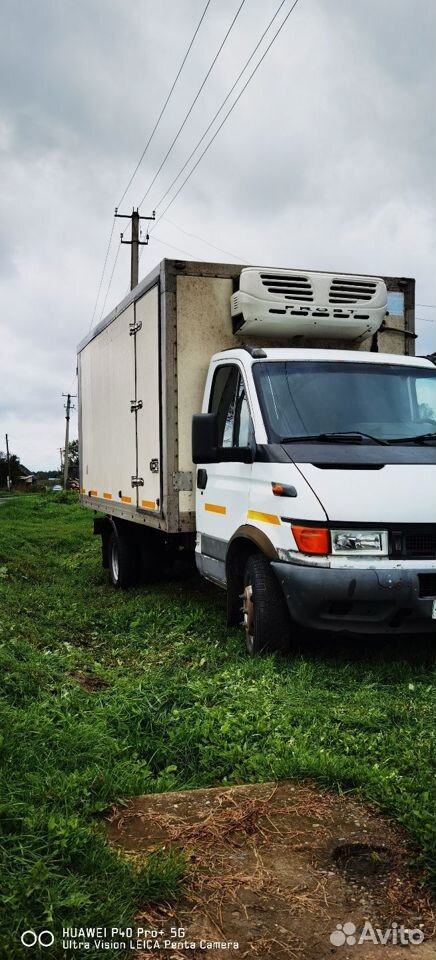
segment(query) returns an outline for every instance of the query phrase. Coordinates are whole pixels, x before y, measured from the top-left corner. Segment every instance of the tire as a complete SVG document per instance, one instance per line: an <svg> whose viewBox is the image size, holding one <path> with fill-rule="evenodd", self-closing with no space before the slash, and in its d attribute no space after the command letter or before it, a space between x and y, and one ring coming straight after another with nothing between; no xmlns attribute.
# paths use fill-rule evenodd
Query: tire
<svg viewBox="0 0 436 960"><path fill-rule="evenodd" d="M140 557L138 548L133 538L124 531L118 527L114 527L110 534L108 542L108 560L109 578L110 582L115 589L126 589L135 584L138 580L140 573Z"/></svg>
<svg viewBox="0 0 436 960"><path fill-rule="evenodd" d="M249 557L246 564L244 573L243 610L243 620L246 648L250 656L279 650L283 652L289 648L291 624L285 600L280 587L271 568L269 560L262 554L258 553Z"/></svg>

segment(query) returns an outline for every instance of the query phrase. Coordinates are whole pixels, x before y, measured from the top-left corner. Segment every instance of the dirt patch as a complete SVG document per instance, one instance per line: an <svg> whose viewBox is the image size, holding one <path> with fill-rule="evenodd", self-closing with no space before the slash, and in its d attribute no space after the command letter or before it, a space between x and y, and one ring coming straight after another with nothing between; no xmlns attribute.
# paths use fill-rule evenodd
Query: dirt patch
<svg viewBox="0 0 436 960"><path fill-rule="evenodd" d="M299 958L303 960L413 960L434 960L435 952L433 904L407 861L411 856L402 831L377 813L346 797L320 791L310 784L287 782L136 797L111 811L106 821L108 840L135 858L163 846L175 845L183 850L191 868L185 896L178 904L141 914L136 920L140 926L164 931L167 939L171 927L184 928L189 948L182 940L175 946L158 947L135 957L171 960L191 958L251 958L255 960ZM238 944L238 948L201 945L206 942ZM380 944L378 929L383 937L391 930L386 944ZM414 944L423 930L426 940ZM366 939L359 943L362 931L366 931Z"/></svg>
<svg viewBox="0 0 436 960"><path fill-rule="evenodd" d="M79 684L86 692L91 693L106 689L110 686L103 678L93 674L84 672L78 670L74 671L68 672L68 676Z"/></svg>
<svg viewBox="0 0 436 960"><path fill-rule="evenodd" d="M373 880L390 871L394 866L389 848L379 845L364 843L341 843L332 851L332 859L338 868L342 869L348 881L359 881L364 884L368 879Z"/></svg>

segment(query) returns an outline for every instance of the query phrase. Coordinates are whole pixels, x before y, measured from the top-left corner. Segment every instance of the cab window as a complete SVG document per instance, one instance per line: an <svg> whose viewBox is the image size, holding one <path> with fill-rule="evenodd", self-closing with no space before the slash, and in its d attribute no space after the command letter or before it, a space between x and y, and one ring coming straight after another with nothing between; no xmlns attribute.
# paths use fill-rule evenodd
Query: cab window
<svg viewBox="0 0 436 960"><path fill-rule="evenodd" d="M217 414L218 426L218 445L224 447L245 447L250 444L253 434L253 427L244 382L238 367L233 364L219 366L214 375L209 406L209 412Z"/></svg>

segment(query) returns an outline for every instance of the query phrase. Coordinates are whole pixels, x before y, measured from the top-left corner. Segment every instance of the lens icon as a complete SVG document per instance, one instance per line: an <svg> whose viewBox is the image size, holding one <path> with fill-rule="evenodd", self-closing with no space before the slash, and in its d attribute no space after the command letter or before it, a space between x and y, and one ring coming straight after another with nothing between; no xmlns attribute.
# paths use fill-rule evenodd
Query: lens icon
<svg viewBox="0 0 436 960"><path fill-rule="evenodd" d="M29 929L23 932L20 937L22 945L28 948L34 947L37 943L41 947L49 947L53 945L55 938L53 934L50 930L41 930L38 935L34 930Z"/></svg>
<svg viewBox="0 0 436 960"><path fill-rule="evenodd" d="M22 933L20 940L21 939L22 944L26 947L31 947L35 946L38 941L38 937L34 930L27 930Z"/></svg>

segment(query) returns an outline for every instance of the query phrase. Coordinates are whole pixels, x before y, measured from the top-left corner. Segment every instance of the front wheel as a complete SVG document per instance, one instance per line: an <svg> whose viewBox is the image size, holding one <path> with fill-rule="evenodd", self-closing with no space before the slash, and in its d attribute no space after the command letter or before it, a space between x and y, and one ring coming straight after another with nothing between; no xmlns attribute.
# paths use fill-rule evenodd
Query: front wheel
<svg viewBox="0 0 436 960"><path fill-rule="evenodd" d="M268 560L264 555L259 553L249 557L246 564L244 574L244 587L242 596L243 604L243 622L247 652L252 656L265 652L284 651L289 647L291 623L284 597Z"/></svg>

